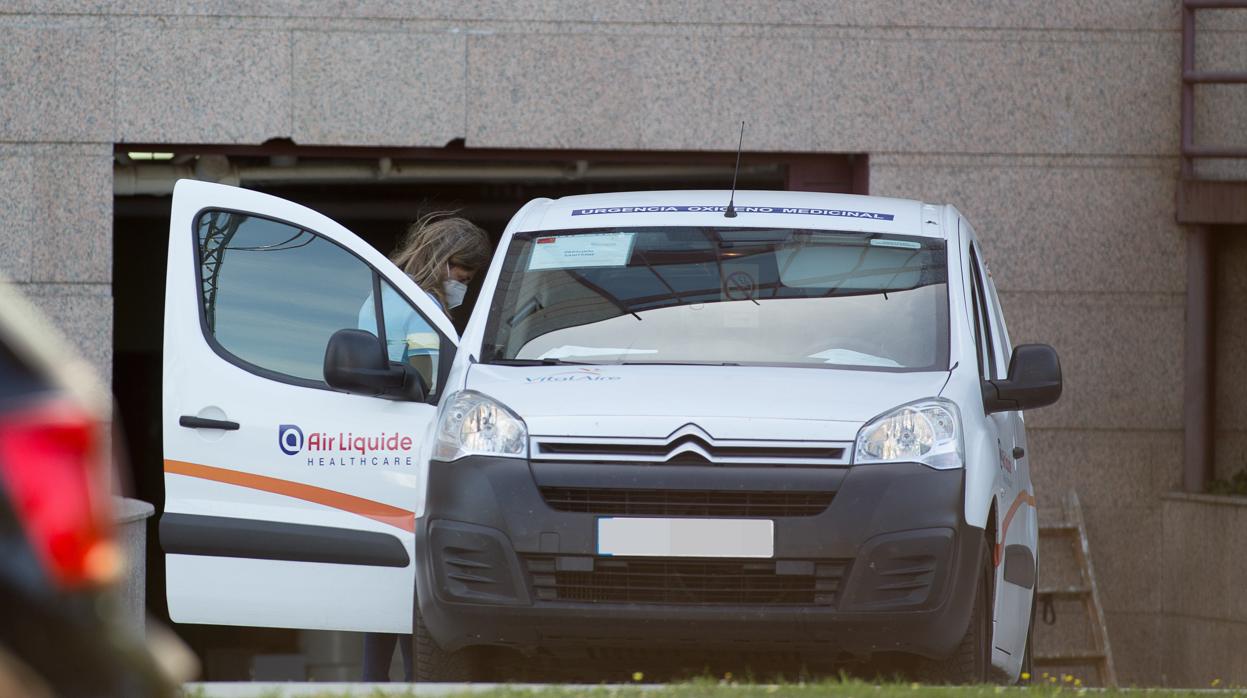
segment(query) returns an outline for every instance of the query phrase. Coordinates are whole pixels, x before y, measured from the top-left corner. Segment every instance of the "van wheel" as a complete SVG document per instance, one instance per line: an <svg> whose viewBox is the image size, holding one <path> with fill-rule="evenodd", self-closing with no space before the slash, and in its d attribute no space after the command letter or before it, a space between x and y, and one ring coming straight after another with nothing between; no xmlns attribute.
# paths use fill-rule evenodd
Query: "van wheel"
<svg viewBox="0 0 1247 698"><path fill-rule="evenodd" d="M414 679L418 682L461 682L474 680L476 672L473 648L467 648L454 652L447 652L440 648L428 632L417 604L414 616L413 648L414 670Z"/></svg>
<svg viewBox="0 0 1247 698"><path fill-rule="evenodd" d="M994 570L985 545L980 556L980 571L971 618L966 633L950 657L943 660L923 659L920 666L920 677L927 682L939 684L980 684L989 682L992 677L991 652L992 608L993 598L992 591Z"/></svg>

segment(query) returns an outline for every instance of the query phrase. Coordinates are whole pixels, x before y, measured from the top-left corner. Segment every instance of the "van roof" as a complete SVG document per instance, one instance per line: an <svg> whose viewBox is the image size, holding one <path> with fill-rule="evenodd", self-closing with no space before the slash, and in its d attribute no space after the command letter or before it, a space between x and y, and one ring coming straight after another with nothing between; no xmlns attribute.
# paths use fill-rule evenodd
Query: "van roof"
<svg viewBox="0 0 1247 698"><path fill-rule="evenodd" d="M533 202L518 223L517 232L631 226L686 225L691 226L742 227L759 226L889 233L945 238L939 207L918 201L885 197L810 192L742 190L736 192L734 206L739 216L727 219L723 214L731 192L725 190L690 190L686 191L643 191L581 195Z"/></svg>

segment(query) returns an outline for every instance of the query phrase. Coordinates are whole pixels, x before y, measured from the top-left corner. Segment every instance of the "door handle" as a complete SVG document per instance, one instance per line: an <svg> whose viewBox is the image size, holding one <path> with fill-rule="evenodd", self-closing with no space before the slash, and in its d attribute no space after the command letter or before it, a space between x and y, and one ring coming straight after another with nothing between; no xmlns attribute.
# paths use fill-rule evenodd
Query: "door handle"
<svg viewBox="0 0 1247 698"><path fill-rule="evenodd" d="M179 418L179 425L183 427L198 429L205 428L227 430L237 430L241 427L238 422L205 418L187 415L184 415Z"/></svg>

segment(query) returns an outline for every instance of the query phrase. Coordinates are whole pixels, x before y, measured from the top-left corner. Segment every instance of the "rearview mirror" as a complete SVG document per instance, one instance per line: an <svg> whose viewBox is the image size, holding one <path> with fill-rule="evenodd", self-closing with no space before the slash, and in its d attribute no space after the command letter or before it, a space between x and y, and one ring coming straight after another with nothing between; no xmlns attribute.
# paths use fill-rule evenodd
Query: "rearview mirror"
<svg viewBox="0 0 1247 698"><path fill-rule="evenodd" d="M323 366L325 381L330 387L352 393L374 396L387 396L414 401L423 401L427 395L428 387L424 380L414 368L401 364L391 363L378 337L367 331L356 329L343 329L334 333L327 344Z"/></svg>
<svg viewBox="0 0 1247 698"><path fill-rule="evenodd" d="M1051 346L1043 344L1026 344L1015 347L1010 363L1007 379L983 381L982 387L984 403L987 413L1031 409L1050 405L1056 402L1062 393L1062 375L1058 355Z"/></svg>

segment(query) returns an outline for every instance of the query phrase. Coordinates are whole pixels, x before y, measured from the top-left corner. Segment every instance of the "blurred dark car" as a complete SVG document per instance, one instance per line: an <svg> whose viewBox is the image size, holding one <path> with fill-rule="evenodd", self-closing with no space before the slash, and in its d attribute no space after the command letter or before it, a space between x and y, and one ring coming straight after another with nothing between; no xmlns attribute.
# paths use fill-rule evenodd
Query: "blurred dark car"
<svg viewBox="0 0 1247 698"><path fill-rule="evenodd" d="M66 349L67 344L5 280L0 279L0 696L172 696L174 687L145 642L122 624L112 586L125 567L113 530L109 413L110 401L87 365Z"/></svg>

